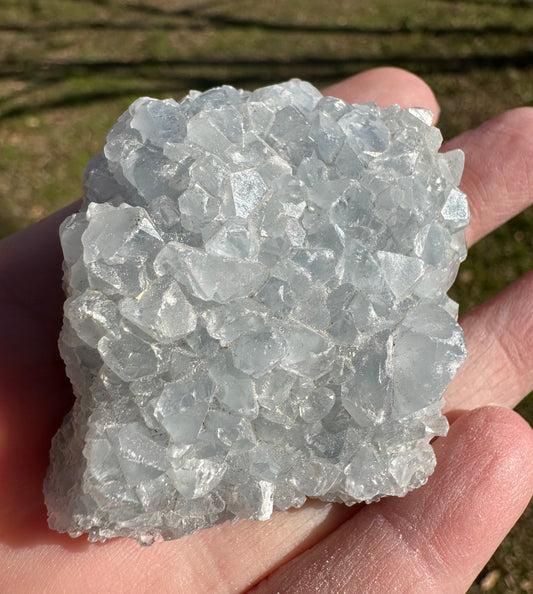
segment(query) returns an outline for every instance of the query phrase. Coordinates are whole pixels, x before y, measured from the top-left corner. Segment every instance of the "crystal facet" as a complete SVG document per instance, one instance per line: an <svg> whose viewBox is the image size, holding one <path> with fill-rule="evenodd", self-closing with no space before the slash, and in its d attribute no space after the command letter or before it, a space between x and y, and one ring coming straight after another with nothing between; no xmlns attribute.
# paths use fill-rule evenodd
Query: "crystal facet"
<svg viewBox="0 0 533 594"><path fill-rule="evenodd" d="M445 295L466 252L463 231L469 217L466 196L457 188L464 163L462 152L438 153L442 138L427 110L350 104L321 94L309 83L295 80L249 92L226 86L176 100L137 99L109 132L104 150L87 166L82 211L69 217L61 227L67 297L60 347L77 400L53 441L45 494L51 528L77 536L87 532L91 541L126 535L148 545L157 537L175 538L233 518L268 519L274 510L301 506L307 497L350 504L403 494L424 483L436 464L430 440L448 430L441 412L444 391L467 355L455 304Z"/></svg>

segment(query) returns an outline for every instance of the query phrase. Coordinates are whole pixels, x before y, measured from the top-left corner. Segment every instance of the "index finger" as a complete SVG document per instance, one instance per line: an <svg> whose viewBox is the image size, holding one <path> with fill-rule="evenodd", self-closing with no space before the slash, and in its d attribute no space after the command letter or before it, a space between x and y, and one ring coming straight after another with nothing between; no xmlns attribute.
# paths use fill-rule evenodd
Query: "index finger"
<svg viewBox="0 0 533 594"><path fill-rule="evenodd" d="M467 195L471 213L470 223L466 230L467 243L471 245L490 232L533 203L533 177L531 173L531 164L533 160L533 108L524 107L508 111L486 122L477 128L466 132L444 144L443 151L461 148L465 154L465 168L460 186Z"/></svg>
<svg viewBox="0 0 533 594"><path fill-rule="evenodd" d="M366 71L351 77L322 90L325 95L331 95L352 103L363 103L373 101L381 107L387 107L397 103L401 107L423 107L429 109L433 114L433 123L435 124L440 113L440 108L432 90L424 81L417 76L405 70L393 67L383 67Z"/></svg>

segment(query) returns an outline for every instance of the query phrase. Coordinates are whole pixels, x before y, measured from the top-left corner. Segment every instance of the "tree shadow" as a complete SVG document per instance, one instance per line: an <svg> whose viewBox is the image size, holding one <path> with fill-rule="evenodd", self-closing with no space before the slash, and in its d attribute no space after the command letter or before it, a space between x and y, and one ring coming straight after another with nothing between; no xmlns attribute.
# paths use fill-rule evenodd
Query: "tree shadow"
<svg viewBox="0 0 533 594"><path fill-rule="evenodd" d="M138 95L183 92L193 88L201 90L227 83L248 88L274 83L280 80L295 77L308 79L319 85L327 84L337 79L369 68L383 66L394 66L410 70L422 76L436 72L450 74L483 70L528 69L533 67L533 51L508 56L499 54L467 57L453 56L425 56L397 55L380 58L342 57L312 57L288 61L281 59L184 59L180 58L164 60L150 59L123 61L110 60L104 61L78 60L59 62L43 61L36 63L0 63L0 79L14 79L22 81L29 85L26 89L22 89L0 101L0 120L42 110L85 104ZM108 76L113 82L123 81L118 87L66 93L29 102L37 88L40 95L46 95L45 91L74 77L83 77L88 80L94 76Z"/></svg>
<svg viewBox="0 0 533 594"><path fill-rule="evenodd" d="M444 27L429 24L374 27L370 26L337 25L304 23L289 23L270 21L260 19L232 17L224 15L204 15L198 16L192 12L179 11L176 15L164 14L173 18L177 16L190 18L176 22L143 20L125 21L111 21L103 20L38 23L0 23L0 31L17 33L50 34L64 32L87 30L122 31L151 31L155 29L165 31L195 30L200 31L234 29L262 30L266 32L275 32L301 34L353 34L383 36L388 35L407 35L424 34L438 37L454 35L510 35L529 38L533 33L533 29L510 25L464 25L452 27Z"/></svg>
<svg viewBox="0 0 533 594"><path fill-rule="evenodd" d="M12 80L24 83L23 88L17 89L0 100L0 120L36 111L84 104L149 93L174 93L192 88L203 89L229 82L237 86L253 87L293 77L306 78L318 84L325 84L368 68L389 65L411 70L418 75L435 74L466 73L475 70L527 69L533 64L533 51L524 51L509 55L497 54L462 57L458 55L416 55L397 52L378 58L358 55L345 57L309 56L297 59L188 58L112 60L85 60L81 59L51 60L44 55L42 59L26 60L13 57L0 63L0 80ZM401 24L393 26L345 26L333 24L283 22L269 19L223 14L219 11L226 5L235 5L234 1L205 0L177 8L166 8L141 2L132 2L120 5L120 19L62 22L55 20L48 22L0 23L0 31L46 36L65 31L106 31L111 35L117 31L222 31L240 29L244 33L260 30L266 33L282 33L302 35L360 35L387 38L392 35L437 37L458 36L467 38L483 35L497 35L527 38L533 36L533 30L521 28L519 23L481 25L463 24L452 28L434 24ZM513 0L501 4L494 0L469 0L475 4L487 3L504 6L533 6L532 2ZM86 79L85 89L64 91L62 84L75 79ZM102 7L119 8L113 0L85 0ZM101 81L90 84L93 77L109 77L109 88L101 88Z"/></svg>

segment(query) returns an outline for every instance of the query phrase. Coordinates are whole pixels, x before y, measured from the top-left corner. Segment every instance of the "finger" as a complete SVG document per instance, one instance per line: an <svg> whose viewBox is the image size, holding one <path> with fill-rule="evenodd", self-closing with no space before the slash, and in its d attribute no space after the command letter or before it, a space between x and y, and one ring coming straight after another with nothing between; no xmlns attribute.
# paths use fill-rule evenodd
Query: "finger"
<svg viewBox="0 0 533 594"><path fill-rule="evenodd" d="M533 491L533 471L530 461L533 451L533 431L515 412L497 407L488 407L467 413L452 425L449 436L436 442L437 464L436 471L425 486L401 498L389 498L366 508L341 526L327 538L274 573L254 590L256 594L282 591L294 593L315 592L353 592L378 593L395 591L426 594L464 592L525 508Z"/></svg>
<svg viewBox="0 0 533 594"><path fill-rule="evenodd" d="M402 107L424 107L431 110L434 115L434 122L437 121L440 109L432 90L424 81L417 76L402 69L390 67L384 67L365 71L324 89L322 92L326 95L338 97L350 103L361 103L374 101L381 107L387 107L394 104L398 104Z"/></svg>
<svg viewBox="0 0 533 594"><path fill-rule="evenodd" d="M59 225L67 216L79 208L80 203L76 202L60 210L39 222L15 234L0 241L0 295L1 311L10 310L15 305L27 314L21 317L24 321L30 318L28 327L21 329L18 325L22 320L6 319L6 323L15 328L9 337L12 342L26 337L26 330L40 331L44 328L47 332L52 326L55 332L61 319L61 304L63 297L61 286L62 273L61 268L62 255L59 238ZM38 344L40 350L49 345ZM6 327L2 325L4 339ZM34 323L39 318L40 326ZM40 335L40 340L47 337Z"/></svg>
<svg viewBox="0 0 533 594"><path fill-rule="evenodd" d="M50 440L71 405L73 397L57 347L61 316L61 258L57 228L61 219L69 213L63 210L0 243L0 484L0 534L11 541L23 542L29 534L41 533L45 527L45 512L42 497L42 483L47 465Z"/></svg>
<svg viewBox="0 0 533 594"><path fill-rule="evenodd" d="M446 410L475 408L484 404L497 403L511 407L515 405L529 392L533 390L533 307L531 299L533 292L533 272L530 272L493 298L464 317L460 322L464 330L469 354L467 359L445 394Z"/></svg>
<svg viewBox="0 0 533 594"><path fill-rule="evenodd" d="M468 197L471 213L470 223L466 231L467 240L470 245L533 203L533 177L531 173L531 164L533 160L533 108L519 108L504 113L474 129L464 133L443 145L443 152L459 148L465 152L465 169L460 186Z"/></svg>

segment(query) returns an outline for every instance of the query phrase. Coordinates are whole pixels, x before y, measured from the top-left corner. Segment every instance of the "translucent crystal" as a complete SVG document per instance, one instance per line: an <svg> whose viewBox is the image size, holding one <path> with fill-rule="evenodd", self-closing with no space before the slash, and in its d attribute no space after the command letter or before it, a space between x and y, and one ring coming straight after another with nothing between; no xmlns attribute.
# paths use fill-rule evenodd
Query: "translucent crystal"
<svg viewBox="0 0 533 594"><path fill-rule="evenodd" d="M208 374L199 373L194 379L166 383L164 389L154 405L154 417L158 420L169 436L179 445L194 443L202 426L214 394L215 386Z"/></svg>
<svg viewBox="0 0 533 594"><path fill-rule="evenodd" d="M236 215L242 218L247 218L250 214L256 205L260 202L267 192L268 188L262 179L259 173L254 168L242 171L237 171L231 175L231 185Z"/></svg>
<svg viewBox="0 0 533 594"><path fill-rule="evenodd" d="M177 282L168 277L163 277L150 282L147 288L135 298L128 297L120 301L119 310L123 317L131 322L157 340L176 339L186 335L193 331L196 325L196 313L185 297Z"/></svg>
<svg viewBox="0 0 533 594"><path fill-rule="evenodd" d="M61 230L67 296L60 348L77 397L74 408L53 440L45 493L51 528L77 536L87 532L91 541L124 535L150 545L157 537L174 538L235 518L268 519L273 511L302 506L307 496L350 504L406 493L426 481L436 462L430 440L447 432L442 395L467 354L454 303L445 295L466 252L464 234L469 215L466 196L457 188L465 159L461 152L438 153L442 138L427 110L350 104L321 94L309 83L293 80L249 93L226 86L174 100L138 99L109 132L104 150L87 166L82 210L64 221Z"/></svg>
<svg viewBox="0 0 533 594"><path fill-rule="evenodd" d="M262 375L271 369L284 358L286 351L285 342L279 333L272 329L266 329L259 331L246 333L242 335L232 344L233 356L233 362L236 368L254 377Z"/></svg>

